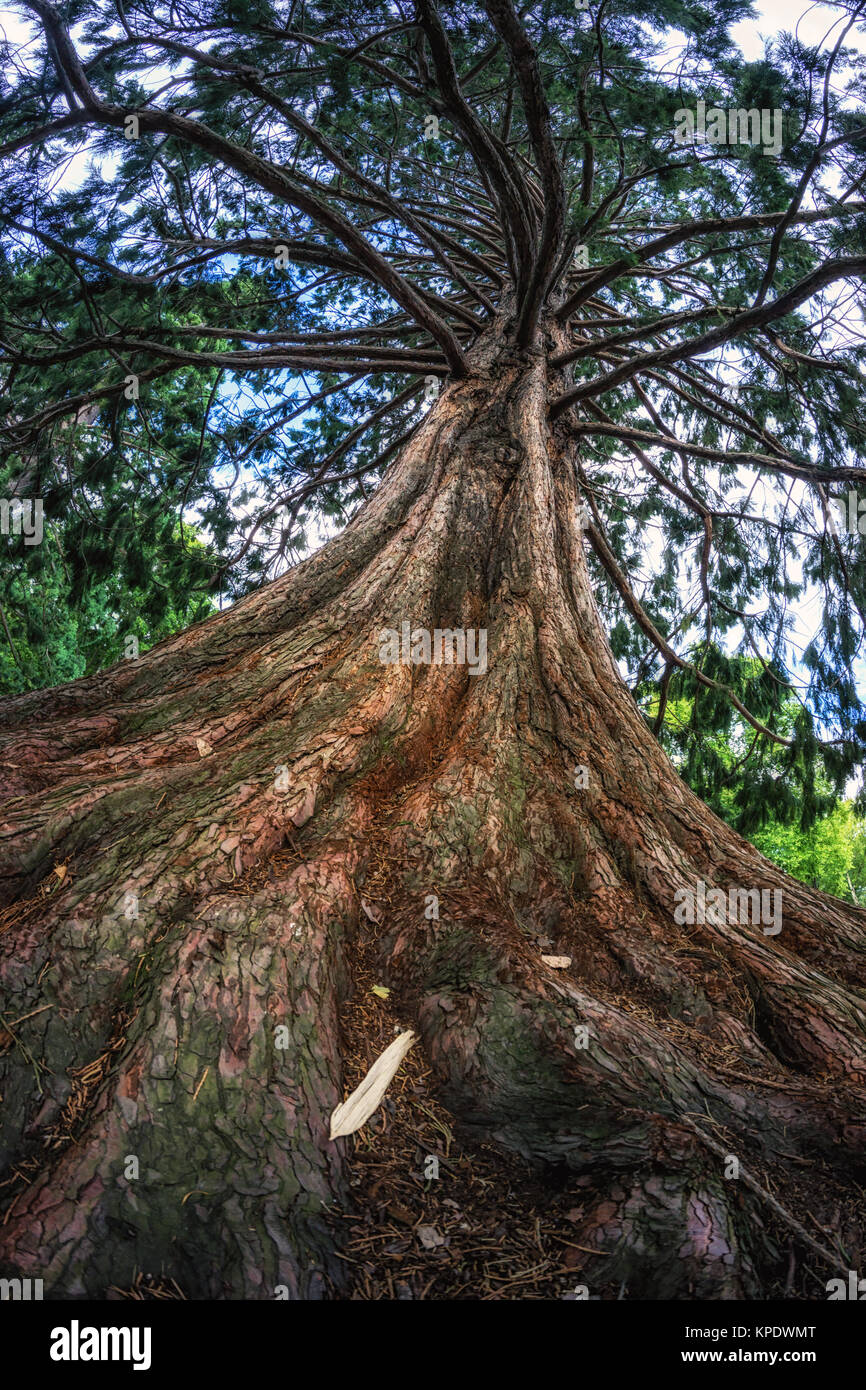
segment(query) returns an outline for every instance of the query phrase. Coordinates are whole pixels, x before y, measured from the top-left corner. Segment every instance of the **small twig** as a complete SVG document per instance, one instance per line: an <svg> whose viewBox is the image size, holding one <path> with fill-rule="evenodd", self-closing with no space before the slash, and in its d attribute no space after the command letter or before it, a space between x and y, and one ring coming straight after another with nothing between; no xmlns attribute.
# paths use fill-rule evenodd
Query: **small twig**
<svg viewBox="0 0 866 1390"><path fill-rule="evenodd" d="M201 1193L203 1195L211 1195L209 1191L202 1189L192 1189L184 1195L180 1204L184 1205L188 1199L188 1198L197 1193Z"/></svg>
<svg viewBox="0 0 866 1390"><path fill-rule="evenodd" d="M3 1225L6 1225L13 1211L15 1206L22 1195L23 1189L15 1195L13 1200L7 1209L3 1221Z"/></svg>
<svg viewBox="0 0 866 1390"><path fill-rule="evenodd" d="M48 1004L20 1017L14 1020L12 1024L7 1026L11 1028L30 1018L31 1018L46 1010L54 1007L54 1004Z"/></svg>
<svg viewBox="0 0 866 1390"><path fill-rule="evenodd" d="M717 1063L716 1069L726 1076L752 1084L782 1090L809 1090L808 1086L787 1081L777 1081L767 1078L738 1072Z"/></svg>
<svg viewBox="0 0 866 1390"><path fill-rule="evenodd" d="M555 1237L562 1241L567 1247L576 1249L593 1256L602 1256L607 1257L614 1252L586 1247L573 1241L570 1241L562 1237Z"/></svg>
<svg viewBox="0 0 866 1390"><path fill-rule="evenodd" d="M792 1242L789 1254L789 1265L784 1293L787 1298L792 1289L796 1267L795 1250Z"/></svg>
<svg viewBox="0 0 866 1390"><path fill-rule="evenodd" d="M21 1051L27 1060L33 1068L37 1086L40 1096L43 1092L39 1071L39 1065L26 1047L16 1035L3 1014L0 1012L0 1022L9 1034L15 1044Z"/></svg>
<svg viewBox="0 0 866 1390"><path fill-rule="evenodd" d="M793 1230L797 1233L803 1242L826 1262L839 1271L843 1271L843 1266L840 1262L839 1255L829 1250L814 1239L800 1222L777 1201L740 1163L739 1168L739 1176L746 1185L766 1202L777 1215ZM711 1138L687 1116L681 1115L682 1121L691 1128L704 1143L725 1161L728 1156L724 1147ZM831 1239L830 1234L821 1228L824 1235ZM844 1267L844 1273L848 1275L848 1270Z"/></svg>

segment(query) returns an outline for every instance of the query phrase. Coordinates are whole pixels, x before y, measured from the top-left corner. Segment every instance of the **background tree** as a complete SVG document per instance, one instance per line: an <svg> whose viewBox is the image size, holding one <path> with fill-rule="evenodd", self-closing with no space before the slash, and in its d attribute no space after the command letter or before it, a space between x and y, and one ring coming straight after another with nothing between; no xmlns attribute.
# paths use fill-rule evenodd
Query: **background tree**
<svg viewBox="0 0 866 1390"><path fill-rule="evenodd" d="M781 704L771 705L778 731L788 737L786 745L760 738L728 701L714 701L710 711L705 703L699 723L694 698L696 682L690 673L675 674L669 682L659 737L679 773L716 813L743 833L767 856L796 877L824 891L862 903L866 893L866 825L852 801L836 795L822 769L803 764L802 749L795 735L801 715L801 704L793 693ZM744 700L761 688L762 665L755 657L742 657L728 664L729 677ZM659 691L653 684L649 715L655 726L660 705Z"/></svg>
<svg viewBox="0 0 866 1390"><path fill-rule="evenodd" d="M866 598L859 531L834 524L832 501L863 484L862 340L857 297L866 263L861 5L844 4L821 46L781 35L758 64L739 59L727 31L746 3L540 3L186 3L25 0L33 37L12 52L3 108L5 474L17 497L43 497L49 522L89 501L106 529L77 537L85 563L108 546L128 584L145 558L234 606L107 673L8 702L3 717L6 810L0 871L8 906L0 972L9 993L1 1130L10 1173L2 1258L61 1297L98 1296L142 1270L166 1271L198 1297L315 1296L339 1271L326 1211L345 1200L349 1142L328 1140L328 1116L341 1095L340 1014L361 953L391 990L392 1019L417 1031L444 1101L469 1138L485 1138L582 1186L585 1280L635 1296L728 1297L806 1290L861 1259L862 1235L851 1198L863 1169L864 914L788 878L717 818L677 776L621 674L660 731L672 692L692 699L694 737L705 751L730 706L760 745L784 750L793 785L839 791L858 766L866 722L855 679ZM382 663L379 632L402 626L486 631L488 665ZM698 105L780 113L782 145L677 143L678 112ZM675 905L699 886L783 894L782 933L742 920L680 922ZM350 523L313 558L249 592L295 557L317 512ZM797 650L796 605L820 604L818 635ZM789 1213L807 1195L817 1234ZM187 523L206 536L206 554L186 548ZM541 960L552 951L572 960L559 974Z"/></svg>
<svg viewBox="0 0 866 1390"><path fill-rule="evenodd" d="M135 535L135 556L110 550L94 551L86 523L70 509L67 526L50 528L41 545L28 551L23 537L10 536L1 577L0 621L6 641L0 649L0 689L12 694L73 679L119 661L134 659L155 642L214 612L214 604L200 592L190 595L186 580L189 562L200 558L204 548L188 527L184 540L171 546L184 565L167 566L158 546ZM91 513L88 520L98 525L102 518ZM112 555L117 568L104 568ZM130 576L137 564L137 581Z"/></svg>

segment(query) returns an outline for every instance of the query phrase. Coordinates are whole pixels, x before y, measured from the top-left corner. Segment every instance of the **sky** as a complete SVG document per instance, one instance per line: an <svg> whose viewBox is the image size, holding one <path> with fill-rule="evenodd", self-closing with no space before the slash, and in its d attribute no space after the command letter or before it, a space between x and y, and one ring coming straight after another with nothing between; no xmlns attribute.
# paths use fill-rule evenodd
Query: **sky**
<svg viewBox="0 0 866 1390"><path fill-rule="evenodd" d="M746 20L731 27L731 33L746 57L752 61L762 56L764 45L763 40L791 27L795 22L797 35L807 44L816 44L821 41L831 25L840 21L839 11L820 4L809 5L803 0L766 0L755 6L758 20ZM851 47L864 47L864 38L853 30L846 41ZM800 15L799 22L793 17Z"/></svg>

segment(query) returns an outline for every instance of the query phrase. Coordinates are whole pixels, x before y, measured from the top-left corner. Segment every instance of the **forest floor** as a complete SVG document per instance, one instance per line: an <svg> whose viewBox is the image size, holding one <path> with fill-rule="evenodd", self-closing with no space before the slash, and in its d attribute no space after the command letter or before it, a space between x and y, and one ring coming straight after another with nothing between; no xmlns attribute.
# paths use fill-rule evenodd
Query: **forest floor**
<svg viewBox="0 0 866 1390"><path fill-rule="evenodd" d="M351 1209L332 1213L340 1259L347 1265L347 1284L330 1295L340 1300L524 1300L629 1299L628 1287L604 1280L605 1254L580 1245L576 1237L585 1212L597 1202L590 1180L566 1171L545 1175L488 1144L467 1144L454 1132L452 1119L437 1098L435 1081L419 1047L410 1049L378 1110L356 1135L350 1165ZM857 1267L866 1226L866 1193L841 1186L822 1164L793 1176L750 1159L751 1171L779 1203L823 1241L831 1231ZM349 1095L390 1041L408 1026L372 988L380 983L369 963L377 933L374 923L363 924L350 953L354 992L344 1007L342 1033L345 1091ZM826 1281L831 1274L768 1205L762 1220L779 1251L778 1278L766 1294L769 1299L826 1300Z"/></svg>
<svg viewBox="0 0 866 1390"><path fill-rule="evenodd" d="M586 1212L598 1204L591 1179L565 1170L542 1172L489 1144L469 1142L454 1130L452 1118L437 1096L437 1084L418 1045L404 1059L380 1108L351 1139L349 1203L329 1212L336 1248L347 1277L328 1291L333 1300L528 1300L629 1299L628 1286L604 1279L605 1253L581 1245L578 1236ZM376 972L379 906L387 910L391 880L383 834L375 835L374 870L365 882L360 925L346 949L352 984L340 1018L345 1095L351 1093L397 1033L408 1027L389 1000L372 991L383 984ZM845 1184L823 1164L800 1158L797 1170L759 1163L750 1155L750 1171L767 1193L826 1246L834 1244L855 1271L866 1261L866 1193L853 1181ZM766 1297L810 1301L827 1299L826 1281L833 1274L768 1204L761 1218L779 1254L777 1275ZM106 1290L108 1299L186 1299L187 1293L170 1277L142 1272L130 1287ZM116 1059L117 1042L73 1091L67 1143ZM284 850L237 882L237 891L248 892L301 857L297 850ZM33 1156L16 1165L1 1187L2 1208L28 1182L39 1161ZM29 902L14 904L1 918L44 910L44 897L57 887L52 875ZM0 1048L13 1045L14 1035L0 1032Z"/></svg>
<svg viewBox="0 0 866 1390"><path fill-rule="evenodd" d="M579 1252L569 1240L569 1228L583 1215L574 1195L545 1186L527 1165L486 1145L467 1147L456 1138L448 1113L437 1100L433 1080L419 1047L409 1051L380 1109L356 1135L351 1163L353 1208L334 1217L340 1233L340 1258L348 1264L348 1287L332 1296L362 1300L571 1298L577 1280L572 1271ZM370 970L359 964L354 971L355 994L346 1007L343 1036L347 1091L358 1084L374 1060L403 1027L386 1001L371 992L378 981ZM425 1178L425 1173L438 1170L438 1177Z"/></svg>

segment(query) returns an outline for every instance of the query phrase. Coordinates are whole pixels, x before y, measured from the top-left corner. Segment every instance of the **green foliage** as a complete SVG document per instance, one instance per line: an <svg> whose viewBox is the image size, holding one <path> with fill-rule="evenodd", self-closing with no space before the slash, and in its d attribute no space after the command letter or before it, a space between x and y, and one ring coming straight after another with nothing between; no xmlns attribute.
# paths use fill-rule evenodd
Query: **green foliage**
<svg viewBox="0 0 866 1390"><path fill-rule="evenodd" d="M813 824L808 831L803 831L799 825L771 820L751 836L752 842L764 855L800 881L841 898L855 899L866 907L866 822L858 817L851 802L843 802Z"/></svg>
<svg viewBox="0 0 866 1390"><path fill-rule="evenodd" d="M754 658L725 663L721 671L735 691L779 733L794 740L788 748L756 734L728 701L712 692L702 692L690 676L672 678L658 736L686 782L725 820L748 838L766 856L796 878L828 893L866 903L866 820L851 800L842 800L842 789L831 784L814 756L814 740L799 702ZM658 720L659 700L657 693L650 701L650 713L654 723ZM695 706L703 703L709 693L711 699L698 720Z"/></svg>
<svg viewBox="0 0 866 1390"><path fill-rule="evenodd" d="M216 607L207 596L189 592L184 554L205 549L190 530L176 532L172 550L164 543L140 541L141 568L136 581L112 565L82 565L82 548L75 546L75 532L47 522L41 546L25 547L18 537L0 537L0 618L4 640L0 645L0 694L8 695L43 686L59 684L107 667L214 613Z"/></svg>

